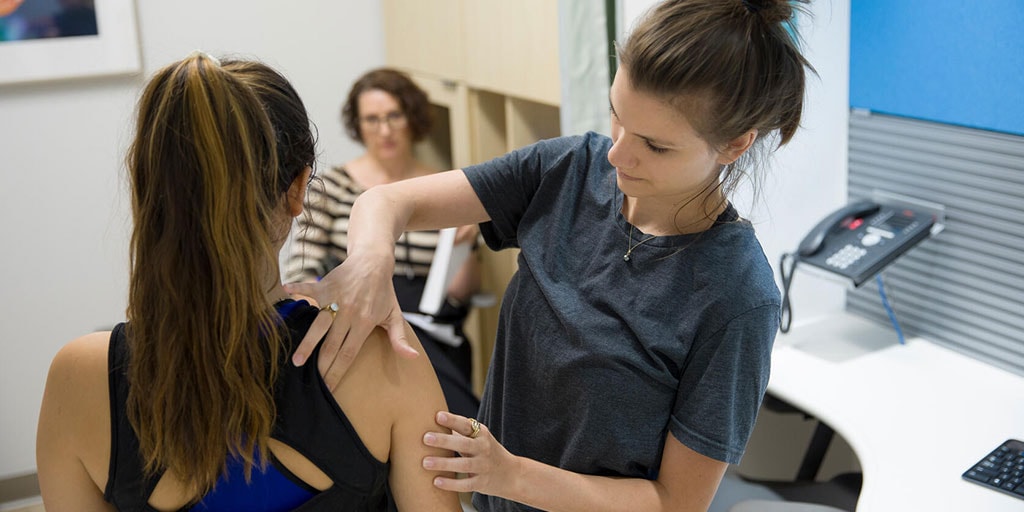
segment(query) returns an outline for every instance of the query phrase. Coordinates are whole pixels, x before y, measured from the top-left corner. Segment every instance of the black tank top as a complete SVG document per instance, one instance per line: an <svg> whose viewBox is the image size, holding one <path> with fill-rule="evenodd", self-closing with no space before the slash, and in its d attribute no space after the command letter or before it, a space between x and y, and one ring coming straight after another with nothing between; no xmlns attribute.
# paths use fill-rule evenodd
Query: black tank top
<svg viewBox="0 0 1024 512"><path fill-rule="evenodd" d="M275 387L277 415L272 437L295 449L331 478L334 484L294 510L306 512L334 510L368 511L385 510L389 508L387 486L389 465L375 459L361 440L322 379L315 363L296 368L288 362L281 364L281 372ZM155 511L147 502L163 472L148 477L144 474L138 439L127 418L126 403L129 387L127 380L128 348L123 323L116 326L111 335L108 358L111 419L111 455L105 499L121 511ZM278 308L284 318L288 333L286 340L289 355L293 352L319 311L304 301L287 301ZM319 345L308 360L315 362L320 349Z"/></svg>

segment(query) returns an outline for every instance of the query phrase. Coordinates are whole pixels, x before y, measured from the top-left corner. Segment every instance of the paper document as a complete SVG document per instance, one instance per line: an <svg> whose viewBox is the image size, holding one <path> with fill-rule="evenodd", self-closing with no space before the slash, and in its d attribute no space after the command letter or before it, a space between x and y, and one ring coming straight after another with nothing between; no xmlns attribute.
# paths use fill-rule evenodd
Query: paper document
<svg viewBox="0 0 1024 512"><path fill-rule="evenodd" d="M471 243L454 244L457 228L445 228L440 231L436 250L433 258L419 306L421 312L433 315L438 313L444 302L447 290L452 280L471 252Z"/></svg>

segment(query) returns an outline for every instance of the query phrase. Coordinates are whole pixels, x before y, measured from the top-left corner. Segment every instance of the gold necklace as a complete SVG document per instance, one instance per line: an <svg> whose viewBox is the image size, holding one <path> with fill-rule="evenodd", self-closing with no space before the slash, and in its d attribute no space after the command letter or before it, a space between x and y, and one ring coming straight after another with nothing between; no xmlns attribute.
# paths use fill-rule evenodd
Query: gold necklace
<svg viewBox="0 0 1024 512"><path fill-rule="evenodd" d="M630 256L634 249L658 236L656 235L652 235L638 242L634 245L631 245L633 238L632 238L634 227L631 223L630 228L629 237L627 241L627 251L623 256L623 260L627 262L630 261Z"/></svg>

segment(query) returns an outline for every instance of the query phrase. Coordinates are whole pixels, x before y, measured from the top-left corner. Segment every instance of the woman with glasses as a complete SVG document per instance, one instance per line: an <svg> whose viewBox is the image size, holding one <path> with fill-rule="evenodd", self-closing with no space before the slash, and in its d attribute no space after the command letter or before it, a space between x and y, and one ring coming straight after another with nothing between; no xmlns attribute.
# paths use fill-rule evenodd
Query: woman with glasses
<svg viewBox="0 0 1024 512"><path fill-rule="evenodd" d="M437 171L414 158L413 146L429 133L432 122L428 96L407 75L394 69L380 68L368 72L355 81L342 108L342 120L349 136L366 147L366 152L341 166L336 166L323 173L322 183L310 187L307 208L312 214L300 220L286 269L286 282L315 281L347 259L349 213L357 197L372 187L431 174ZM480 273L477 259L470 256L447 290L447 299L436 314L424 315L419 309L419 303L438 241L439 231L405 232L398 240L394 256L396 262L393 280L401 308L416 331L439 377L450 409L461 414L476 415L479 402L471 387L472 353L461 326L469 310L466 304L479 287ZM460 230L456 242L473 242L479 229L472 224Z"/></svg>

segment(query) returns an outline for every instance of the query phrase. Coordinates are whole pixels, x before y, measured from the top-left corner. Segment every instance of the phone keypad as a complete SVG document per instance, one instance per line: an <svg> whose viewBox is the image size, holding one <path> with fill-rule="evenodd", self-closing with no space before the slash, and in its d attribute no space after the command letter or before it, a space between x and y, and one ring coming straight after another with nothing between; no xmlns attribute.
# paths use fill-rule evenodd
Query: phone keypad
<svg viewBox="0 0 1024 512"><path fill-rule="evenodd" d="M856 262L867 253L867 250L861 247L848 244L830 256L824 263L839 269L845 269Z"/></svg>

